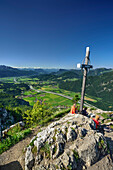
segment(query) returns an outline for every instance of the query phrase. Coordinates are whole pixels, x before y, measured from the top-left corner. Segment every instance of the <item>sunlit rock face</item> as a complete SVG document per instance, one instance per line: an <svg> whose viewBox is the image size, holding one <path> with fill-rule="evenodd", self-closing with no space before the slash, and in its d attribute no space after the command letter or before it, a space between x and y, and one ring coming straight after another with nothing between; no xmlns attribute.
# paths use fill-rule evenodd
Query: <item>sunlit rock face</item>
<svg viewBox="0 0 113 170"><path fill-rule="evenodd" d="M90 127L91 119L82 115L78 114L70 114L70 113L58 121L52 123L47 127L46 127L40 132L35 136L33 138L28 148L27 149L25 159L25 170L40 170L45 169L43 170L49 169L53 170L60 169L71 169L75 170L77 169L81 169L84 167L89 167L94 164L107 153L107 144L106 140L103 135L104 134L98 133Z"/></svg>

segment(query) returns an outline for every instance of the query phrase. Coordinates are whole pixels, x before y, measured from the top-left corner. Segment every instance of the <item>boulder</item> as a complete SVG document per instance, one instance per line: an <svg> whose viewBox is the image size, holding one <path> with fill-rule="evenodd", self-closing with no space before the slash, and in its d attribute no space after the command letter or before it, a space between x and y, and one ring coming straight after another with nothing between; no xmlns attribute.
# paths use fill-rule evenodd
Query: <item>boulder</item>
<svg viewBox="0 0 113 170"><path fill-rule="evenodd" d="M85 163L88 167L89 166L93 164L97 161L99 157L98 144L96 141L95 137L92 135L87 137L86 137L83 144L77 149L79 156Z"/></svg>
<svg viewBox="0 0 113 170"><path fill-rule="evenodd" d="M70 113L66 115L66 116L55 122L54 122L47 127L45 128L34 137L33 137L31 141L33 145L28 147L26 152L25 163L25 169L28 170L32 169L36 170L43 169L49 169L53 170L58 169L71 169L73 170L87 168L91 166L96 163L96 162L107 154L107 144L106 140L103 135L104 134L99 133L95 130L92 129L90 125L91 119L85 116L78 114L75 115ZM37 153L32 153L32 147L37 147Z"/></svg>

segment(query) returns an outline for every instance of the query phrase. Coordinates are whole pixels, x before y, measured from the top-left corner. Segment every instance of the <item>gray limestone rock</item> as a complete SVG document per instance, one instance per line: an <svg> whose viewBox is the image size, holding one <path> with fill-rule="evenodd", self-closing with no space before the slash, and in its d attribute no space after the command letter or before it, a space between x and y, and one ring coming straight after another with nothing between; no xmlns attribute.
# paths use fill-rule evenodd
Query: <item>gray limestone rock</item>
<svg viewBox="0 0 113 170"><path fill-rule="evenodd" d="M33 168L32 167L34 166L34 157L32 151L31 152L32 147L30 145L27 149L25 159L25 170L29 170Z"/></svg>
<svg viewBox="0 0 113 170"><path fill-rule="evenodd" d="M90 166L98 160L99 156L98 144L94 136L92 135L87 137L86 137L83 144L77 149L78 151L79 157L85 162L87 166Z"/></svg>
<svg viewBox="0 0 113 170"><path fill-rule="evenodd" d="M80 137L84 137L86 135L87 131L86 129L79 127L78 129L79 135Z"/></svg>
<svg viewBox="0 0 113 170"><path fill-rule="evenodd" d="M64 151L64 145L65 147L64 143L56 143L56 152L53 156L53 159L58 158Z"/></svg>
<svg viewBox="0 0 113 170"><path fill-rule="evenodd" d="M68 129L67 136L67 142L73 141L77 138L77 134L74 129L73 127L69 127Z"/></svg>
<svg viewBox="0 0 113 170"><path fill-rule="evenodd" d="M30 145L27 149L25 159L25 170L44 170L48 169L52 170L63 169L70 169L75 170L81 167L87 168L94 164L107 153L107 143L102 133L97 133L97 131L90 128L90 121L91 119L85 116L78 114L75 115L71 114L67 114L65 117L55 122L54 122L45 128L34 137L33 137L31 141L33 144L37 149L37 152L34 156L32 152L32 148Z"/></svg>
<svg viewBox="0 0 113 170"><path fill-rule="evenodd" d="M37 164L41 164L39 163L41 162L43 158L42 155L38 154L35 159L35 163Z"/></svg>

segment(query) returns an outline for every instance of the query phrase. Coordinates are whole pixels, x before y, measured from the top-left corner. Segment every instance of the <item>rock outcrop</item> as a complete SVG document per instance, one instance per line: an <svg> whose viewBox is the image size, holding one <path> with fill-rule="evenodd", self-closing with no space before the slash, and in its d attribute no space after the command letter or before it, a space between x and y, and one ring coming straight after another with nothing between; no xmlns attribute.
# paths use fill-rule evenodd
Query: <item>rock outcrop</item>
<svg viewBox="0 0 113 170"><path fill-rule="evenodd" d="M65 170L70 169L76 170L77 169L84 169L94 164L104 156L106 155L108 151L107 144L105 137L101 133L97 133L96 131L91 129L90 122L91 124L91 119L79 114L70 114L70 113L58 121L51 123L50 125L46 127L40 132L35 136L34 136L29 145L26 152L25 159L25 170L44 170L48 169L52 170L61 169Z"/></svg>
<svg viewBox="0 0 113 170"><path fill-rule="evenodd" d="M0 113L2 116L2 120L1 118L2 124L2 129L4 129L8 126L9 126L14 123L14 118L9 112L8 113L6 109L2 108L0 108Z"/></svg>

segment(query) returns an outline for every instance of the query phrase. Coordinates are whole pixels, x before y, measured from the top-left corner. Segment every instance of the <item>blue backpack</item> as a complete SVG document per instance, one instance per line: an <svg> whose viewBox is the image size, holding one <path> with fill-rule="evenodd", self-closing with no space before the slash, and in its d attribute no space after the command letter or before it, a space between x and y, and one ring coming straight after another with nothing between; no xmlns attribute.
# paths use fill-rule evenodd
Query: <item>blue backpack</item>
<svg viewBox="0 0 113 170"><path fill-rule="evenodd" d="M92 118L91 121L90 125L93 130L96 130L96 124Z"/></svg>

